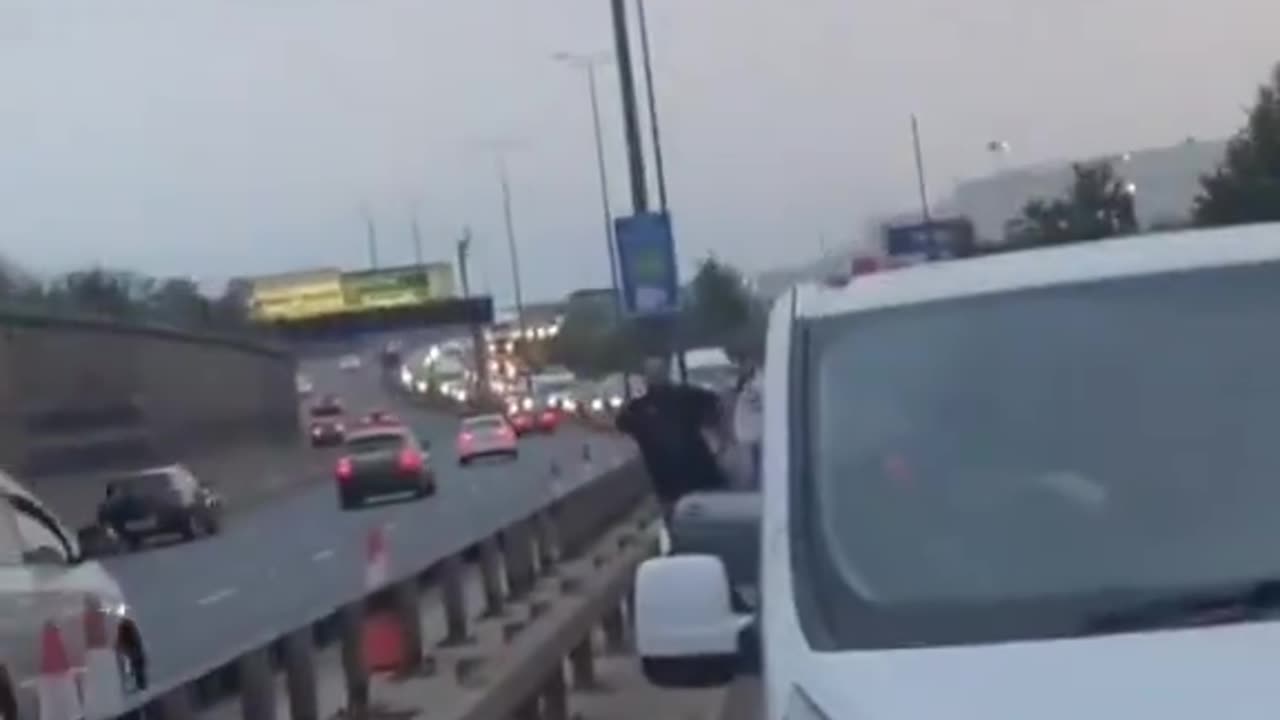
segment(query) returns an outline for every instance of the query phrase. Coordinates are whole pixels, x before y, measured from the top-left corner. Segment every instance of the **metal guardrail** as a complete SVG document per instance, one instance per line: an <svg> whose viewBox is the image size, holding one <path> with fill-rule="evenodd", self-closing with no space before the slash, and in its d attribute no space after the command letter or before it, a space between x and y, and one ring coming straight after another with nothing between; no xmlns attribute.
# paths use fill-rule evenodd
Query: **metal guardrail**
<svg viewBox="0 0 1280 720"><path fill-rule="evenodd" d="M580 558L599 540L649 504L649 483L639 463L632 460L540 506L528 509L494 527L476 527L473 536L452 538L453 542L419 558L421 566L407 575L387 578L385 583L363 592L354 588L352 595L317 599L317 611L261 637L246 638L210 657L201 665L129 698L130 720L186 720L228 686L240 692L244 718L270 720L276 717L274 673L282 670L290 701L290 716L298 720L316 720L318 714L314 648L327 639L338 642L342 651L349 717L378 717L370 708L370 676L362 657L362 625L373 607L393 607L402 612L410 665L425 658L417 603L425 581L437 582L443 596L450 636L466 636L468 621L461 576L468 557L476 557L482 571L487 612L500 612L504 602L527 594L546 567ZM552 664L517 683L501 685L504 706L528 699L511 694L538 695L546 690L529 684L565 658L565 648L579 643L582 628L617 607L623 594L621 575L615 574L606 584L584 588L593 600L574 614L569 630L556 630L551 642L532 653L530 662ZM501 575L505 574L508 597L503 597ZM604 621L617 625L614 611Z"/></svg>

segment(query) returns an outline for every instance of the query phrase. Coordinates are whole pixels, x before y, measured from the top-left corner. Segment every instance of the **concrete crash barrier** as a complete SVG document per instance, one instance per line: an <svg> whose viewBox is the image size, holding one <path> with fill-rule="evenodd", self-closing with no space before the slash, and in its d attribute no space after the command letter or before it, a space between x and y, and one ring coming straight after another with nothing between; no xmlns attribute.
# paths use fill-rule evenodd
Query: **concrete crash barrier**
<svg viewBox="0 0 1280 720"><path fill-rule="evenodd" d="M33 488L67 518L79 517L83 508L73 507L82 495L100 495L60 479L90 472L188 461L210 467L239 466L240 460L225 461L223 454L288 454L300 447L295 379L296 361L287 348L239 338L198 334L173 329L84 318L57 317L7 310L0 312L0 393L7 411L0 415L0 466L32 481Z"/></svg>
<svg viewBox="0 0 1280 720"><path fill-rule="evenodd" d="M451 538L453 545L416 557L417 570L367 572L363 592L347 597L319 598L312 617L298 617L296 625L275 628L270 636L251 638L221 657L209 657L202 669L174 678L168 686L155 685L133 699L147 720L184 720L235 697L246 720L406 717L503 718L531 702L550 708L541 718L563 717L552 711L567 704L565 677L552 672L570 657L582 682L589 681L592 631L599 628L614 650L626 647L626 609L633 570L653 550L651 523L657 514L642 467L634 460L583 484L530 513L493 528L476 528L477 536ZM381 545L370 538L366 572L379 563ZM342 707L329 707L336 685L343 699ZM325 657L336 674L325 682Z"/></svg>

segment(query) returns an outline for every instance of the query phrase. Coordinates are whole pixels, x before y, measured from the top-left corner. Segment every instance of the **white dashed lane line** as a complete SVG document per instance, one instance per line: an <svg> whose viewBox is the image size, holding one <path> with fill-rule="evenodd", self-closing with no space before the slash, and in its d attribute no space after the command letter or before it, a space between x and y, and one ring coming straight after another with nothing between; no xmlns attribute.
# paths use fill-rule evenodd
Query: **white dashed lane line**
<svg viewBox="0 0 1280 720"><path fill-rule="evenodd" d="M197 604L201 606L210 606L216 604L233 596L237 593L237 588L224 588L198 599Z"/></svg>
<svg viewBox="0 0 1280 720"><path fill-rule="evenodd" d="M327 549L316 552L312 556L312 562L321 562L329 560L335 555L335 551L331 549Z"/></svg>

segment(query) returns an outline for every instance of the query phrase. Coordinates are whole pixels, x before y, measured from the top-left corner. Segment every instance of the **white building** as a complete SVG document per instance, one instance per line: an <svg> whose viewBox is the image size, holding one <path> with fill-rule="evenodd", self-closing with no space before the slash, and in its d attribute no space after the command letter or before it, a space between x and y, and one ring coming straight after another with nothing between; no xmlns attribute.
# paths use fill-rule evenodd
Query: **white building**
<svg viewBox="0 0 1280 720"><path fill-rule="evenodd" d="M1225 154L1226 140L1198 141L1190 139L1175 145L1076 160L1084 163L1109 161L1118 175L1135 186L1135 212L1142 227L1185 221L1200 190L1199 178L1217 167ZM1002 241L1006 222L1020 215L1027 203L1038 198L1052 199L1063 195L1073 181L1072 162L1055 162L1013 169L958 183L955 189L952 204L957 213L967 216L974 222L979 239L989 241Z"/></svg>

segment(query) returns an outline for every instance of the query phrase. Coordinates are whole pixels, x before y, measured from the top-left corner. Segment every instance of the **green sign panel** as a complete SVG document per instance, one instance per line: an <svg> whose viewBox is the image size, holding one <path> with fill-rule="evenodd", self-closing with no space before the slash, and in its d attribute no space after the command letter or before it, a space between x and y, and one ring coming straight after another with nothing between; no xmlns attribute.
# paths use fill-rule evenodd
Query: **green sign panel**
<svg viewBox="0 0 1280 720"><path fill-rule="evenodd" d="M421 266L346 274L342 277L342 283L345 302L350 309L363 309L399 306L426 303L433 299L432 288L427 270Z"/></svg>

